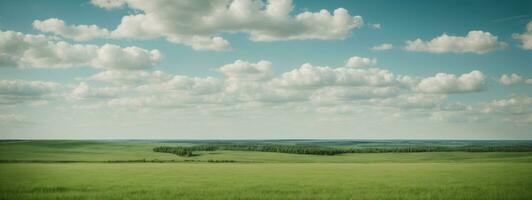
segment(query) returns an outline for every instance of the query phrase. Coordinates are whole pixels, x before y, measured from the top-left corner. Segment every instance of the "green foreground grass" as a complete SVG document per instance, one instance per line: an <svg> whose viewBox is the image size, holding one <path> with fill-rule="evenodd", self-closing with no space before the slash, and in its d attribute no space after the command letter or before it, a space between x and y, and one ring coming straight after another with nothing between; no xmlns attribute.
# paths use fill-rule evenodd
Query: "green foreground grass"
<svg viewBox="0 0 532 200"><path fill-rule="evenodd" d="M0 148L0 199L174 199L343 199L523 199L532 199L532 152L492 152L482 153L460 152L392 153L371 153L345 154L330 156L304 155L264 152L224 151L198 152L198 156L182 157L171 154L153 152L152 148L160 144L127 142L55 141L2 141ZM236 163L208 163L207 160L230 160ZM171 161L171 163L139 162L139 160ZM126 163L106 163L109 161L129 161ZM67 160L74 163L59 163Z"/></svg>
<svg viewBox="0 0 532 200"><path fill-rule="evenodd" d="M532 163L401 163L351 164L303 163L296 164L282 163L273 164L207 163L127 163L117 164L83 163L55 164L20 163L16 164L0 164L0 199L7 199L409 199L530 199L532 195Z"/></svg>

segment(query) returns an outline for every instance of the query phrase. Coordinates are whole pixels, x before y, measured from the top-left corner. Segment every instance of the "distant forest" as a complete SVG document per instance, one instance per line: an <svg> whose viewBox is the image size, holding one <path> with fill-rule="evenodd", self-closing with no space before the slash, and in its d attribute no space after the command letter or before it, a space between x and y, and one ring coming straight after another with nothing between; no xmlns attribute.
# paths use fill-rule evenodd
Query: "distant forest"
<svg viewBox="0 0 532 200"><path fill-rule="evenodd" d="M505 146L501 145L489 145L485 144L458 146L415 145L402 145L394 146L394 145L374 147L338 147L330 146L291 144L198 144L200 145L188 146L162 146L156 147L152 150L156 152L170 153L185 157L194 156L193 151L211 151L222 150L245 151L271 152L297 154L324 155L335 155L349 153L402 153L425 152L449 152L453 151L472 152L532 152L532 145L509 145Z"/></svg>

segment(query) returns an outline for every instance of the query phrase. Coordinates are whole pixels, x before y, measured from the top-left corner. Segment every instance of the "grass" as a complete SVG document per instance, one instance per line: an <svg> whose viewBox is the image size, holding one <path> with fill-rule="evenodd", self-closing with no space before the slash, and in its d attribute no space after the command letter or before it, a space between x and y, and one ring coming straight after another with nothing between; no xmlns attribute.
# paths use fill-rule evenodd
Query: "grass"
<svg viewBox="0 0 532 200"><path fill-rule="evenodd" d="M48 161L52 163L0 163L0 199L188 199L413 199L532 199L532 152L497 152L481 153L459 152L393 153L378 153L344 154L332 156L302 155L265 152L226 151L200 152L198 156L180 157L172 154L152 152L152 148L161 144L156 142L96 141L0 141L0 161ZM182 162L176 163L98 163L96 162L138 160L142 159L184 161L184 159L200 161L217 160L233 160L237 163ZM73 163L53 163L57 161L76 161ZM74 163L79 161L88 163Z"/></svg>
<svg viewBox="0 0 532 200"><path fill-rule="evenodd" d="M147 143L128 143L85 141L17 141L15 142L4 142L0 143L0 160L46 160L79 161L97 161L120 160L154 159L167 160L176 159L176 155L169 155L153 152L152 149L155 145Z"/></svg>
<svg viewBox="0 0 532 200"><path fill-rule="evenodd" d="M0 164L0 199L7 199L409 199L530 199L532 195L532 163L393 163L353 164L300 163L254 164L225 163L221 164L195 163L139 163L117 164L24 164Z"/></svg>
<svg viewBox="0 0 532 200"><path fill-rule="evenodd" d="M244 162L277 163L383 163L387 162L398 163L441 162L532 162L532 152L489 152L481 153L459 152L435 152L413 153L374 153L344 154L332 156L285 154L281 153L263 152L232 151L196 152L199 156L187 157L182 157L171 154L153 152L152 149L159 144L147 143L111 142L79 141L21 141L17 142L6 142L0 143L0 160L37 161L109 161L148 160L173 160L177 161L192 160L198 161L219 160L230 160Z"/></svg>

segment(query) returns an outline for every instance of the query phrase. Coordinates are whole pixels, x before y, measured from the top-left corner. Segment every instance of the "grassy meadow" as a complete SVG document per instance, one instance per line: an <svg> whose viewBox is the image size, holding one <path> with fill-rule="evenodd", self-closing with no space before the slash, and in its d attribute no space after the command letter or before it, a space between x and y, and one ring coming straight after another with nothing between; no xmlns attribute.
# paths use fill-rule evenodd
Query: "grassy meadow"
<svg viewBox="0 0 532 200"><path fill-rule="evenodd" d="M184 157L166 153L152 152L153 147L161 144L170 145L194 145L186 142L170 143L163 141L1 141L0 149L0 199L532 199L532 152L433 152L411 153L353 153L330 156L308 155L267 152L231 151L211 151L197 152L196 156ZM233 163L213 163L208 160L231 160ZM320 144L346 147L354 144Z"/></svg>

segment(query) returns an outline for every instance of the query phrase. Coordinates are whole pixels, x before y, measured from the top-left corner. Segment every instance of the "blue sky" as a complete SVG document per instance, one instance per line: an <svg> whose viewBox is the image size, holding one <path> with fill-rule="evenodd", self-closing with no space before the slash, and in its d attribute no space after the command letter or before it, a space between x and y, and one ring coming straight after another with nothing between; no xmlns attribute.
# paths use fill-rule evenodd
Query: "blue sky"
<svg viewBox="0 0 532 200"><path fill-rule="evenodd" d="M532 120L532 54L525 44L532 33L525 30L532 18L532 1L449 1L306 1L282 2L293 7L289 13L274 18L267 15L237 15L241 10L225 10L213 24L192 19L217 15L201 5L189 5L199 10L180 10L178 1L168 5L159 1L144 3L126 1L117 6L106 7L110 1L0 1L0 27L5 41L17 41L19 46L29 52L43 51L39 43L9 38L7 31L17 32L23 35L43 35L50 43L66 42L70 45L94 45L102 49L106 45L115 45L125 53L112 58L93 58L86 55L75 55L80 59L69 60L60 56L57 49L30 55L15 53L14 47L3 43L0 66L0 100L1 122L0 137L9 138L355 138L480 138L529 139ZM316 14L324 9L334 16L337 8L344 8L348 13L343 24L336 24L329 18L295 20L302 13ZM149 16L145 19L153 29L143 31L142 22L120 27L124 16ZM227 43L222 47L201 47L192 37L212 39L219 36ZM373 70L386 70L385 74L393 74L393 80L382 83L357 83L375 79ZM136 52L151 58L126 62L128 54L124 49L133 46L143 50ZM116 75L138 76L159 71L168 78L145 77L126 81ZM95 34L86 39L78 30L80 25L96 25ZM238 7L244 10L258 9L257 13L266 12L269 1L249 1L260 7ZM310 63L313 74L296 74L293 70L302 69L303 63ZM103 72L116 73L105 81L88 78ZM438 44L428 42L444 34L453 37ZM381 44L392 44L393 48L380 51L370 49ZM345 64L350 57L366 59L352 66ZM409 48L407 42L420 39L423 45ZM480 38L467 38L469 31L481 31ZM219 8L237 4L232 1L219 1ZM347 84L338 77L358 75ZM59 57L51 61L43 61L41 55L50 55ZM269 38L266 42L252 39L253 34ZM336 80L329 81L327 71L338 76ZM309 82L318 81L301 89L293 89ZM157 59L151 50L156 50L163 56ZM406 76L414 79L407 83L401 78ZM43 21L42 26L35 26L35 20ZM151 12L166 8L173 11ZM335 27L346 32L332 32ZM270 64L259 64L262 59ZM156 103L170 101L162 106Z"/></svg>

